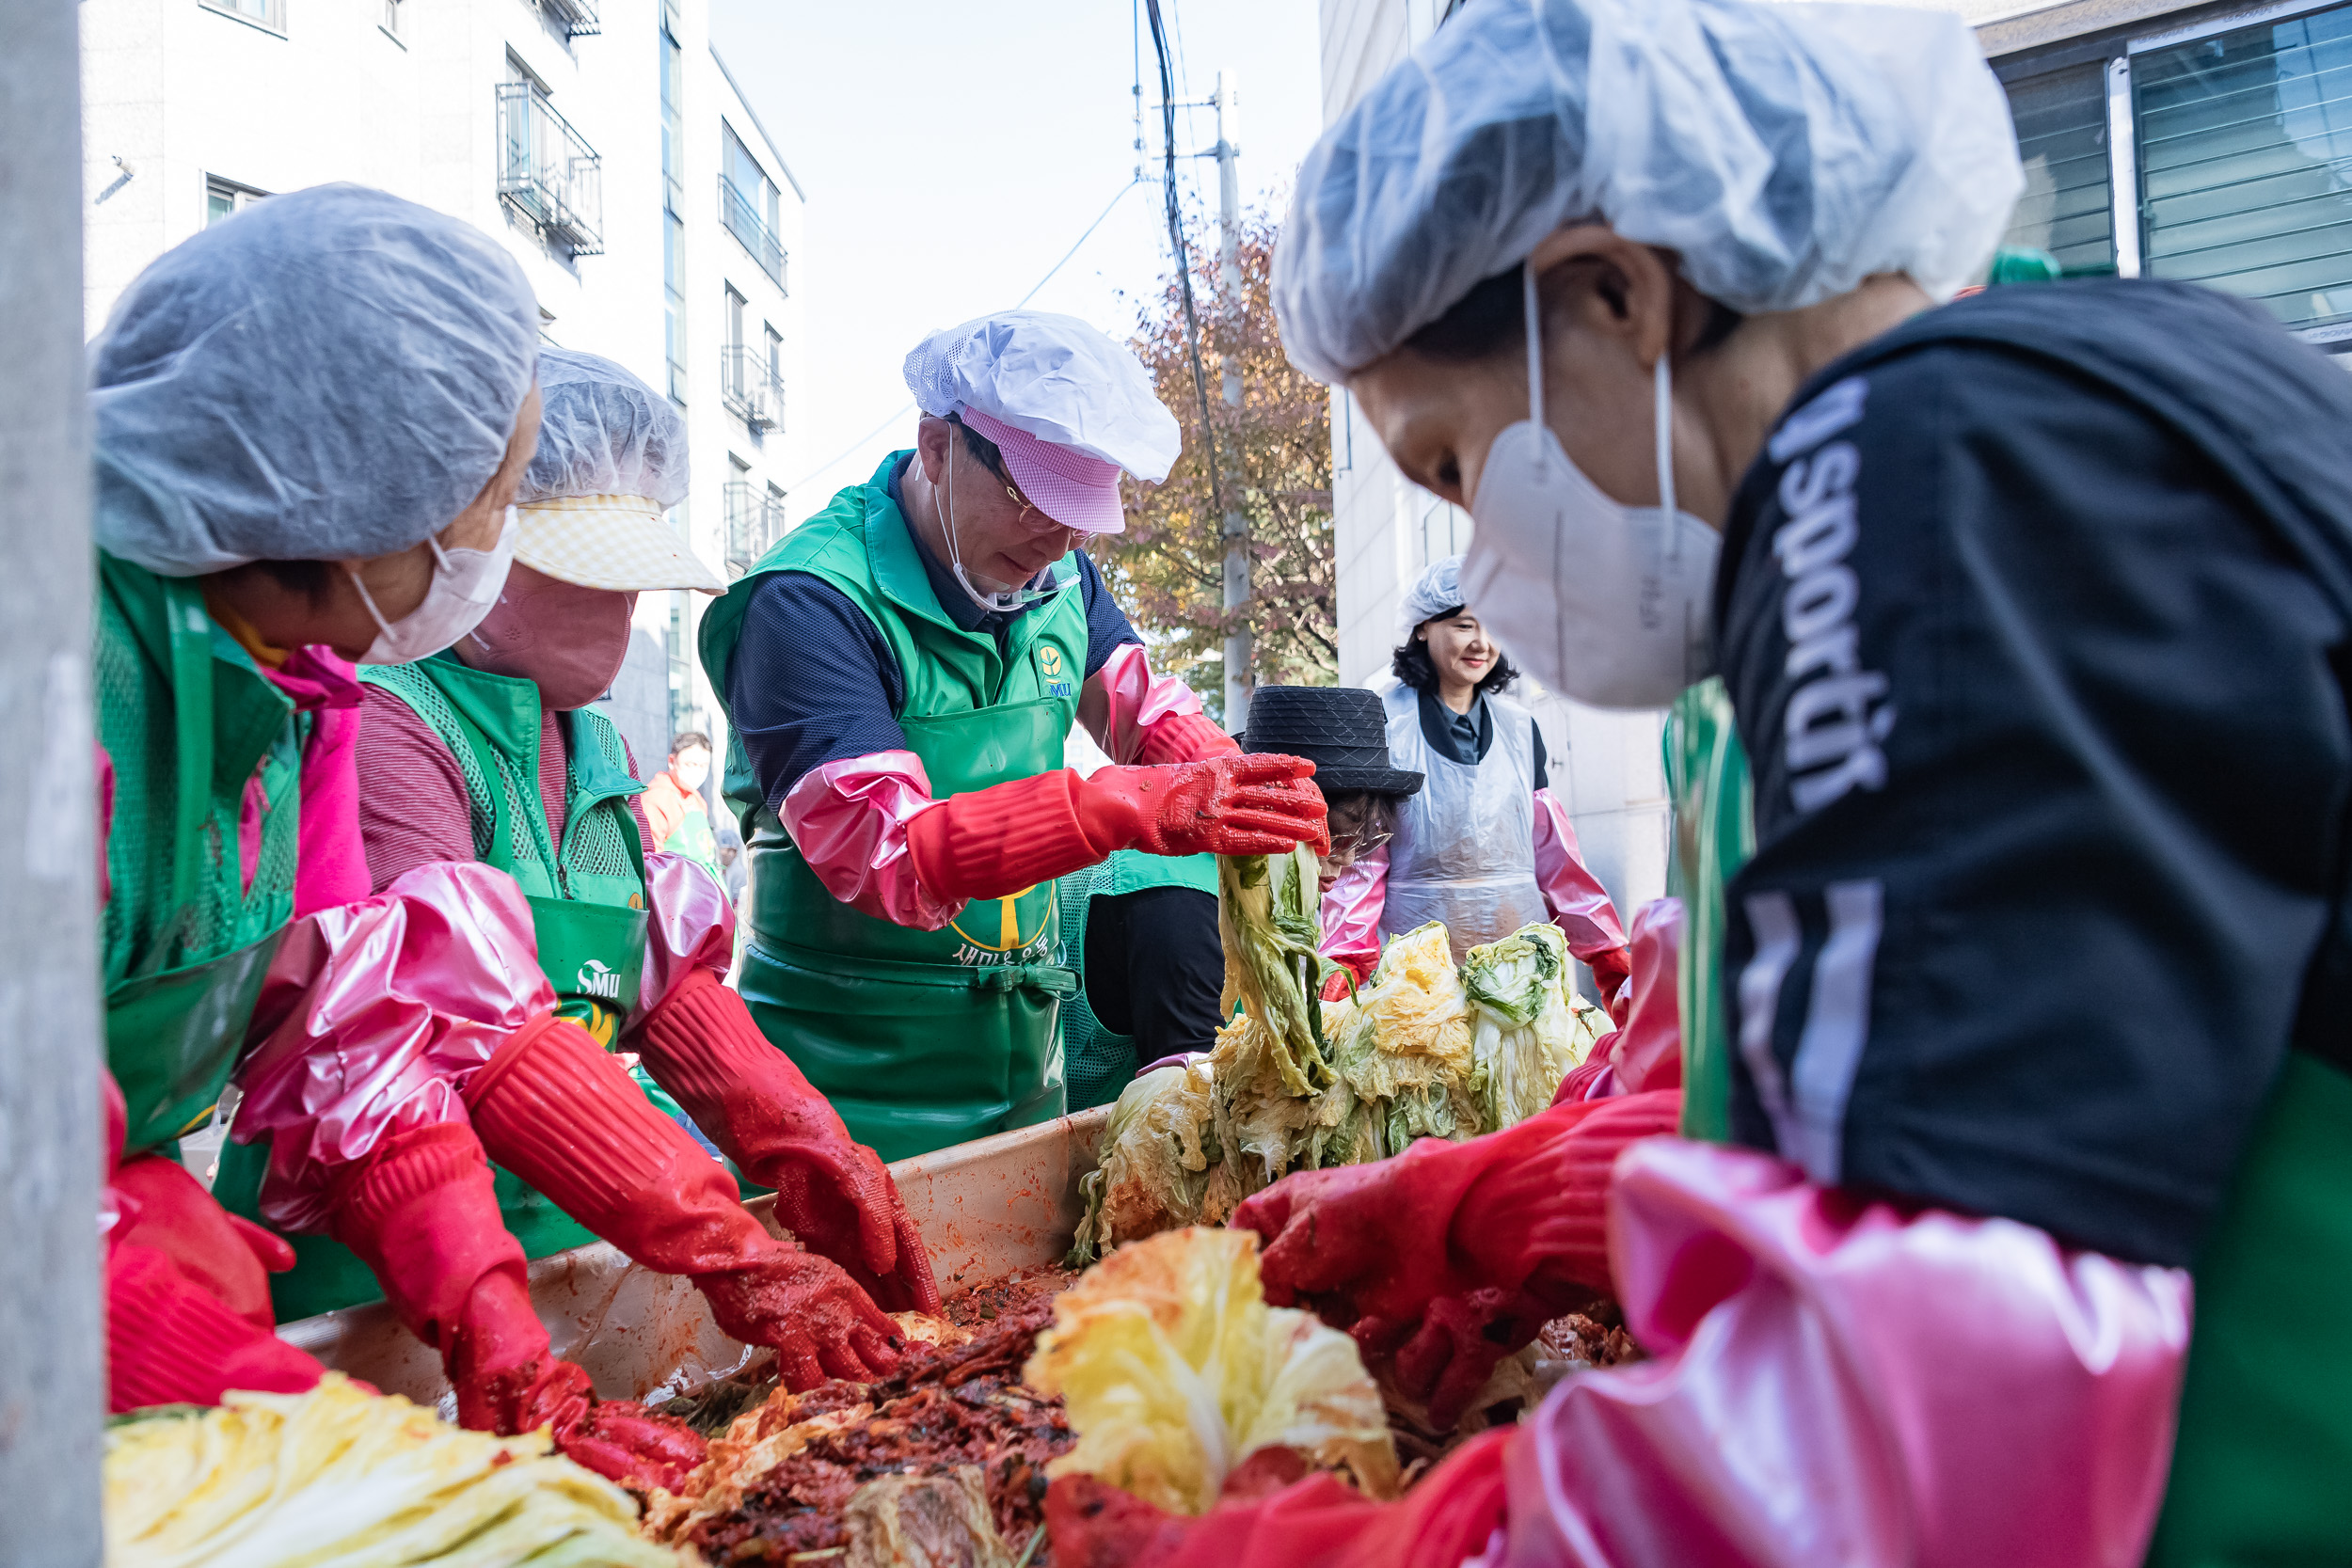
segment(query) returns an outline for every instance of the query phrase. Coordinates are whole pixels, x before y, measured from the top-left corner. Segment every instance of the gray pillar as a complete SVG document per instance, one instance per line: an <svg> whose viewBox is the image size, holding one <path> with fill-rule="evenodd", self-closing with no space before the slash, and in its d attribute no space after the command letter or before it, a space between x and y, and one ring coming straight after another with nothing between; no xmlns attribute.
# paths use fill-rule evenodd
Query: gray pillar
<svg viewBox="0 0 2352 1568"><path fill-rule="evenodd" d="M103 1380L97 1205L100 1171L97 1092L101 1036L95 958L95 868L88 647L92 568L84 390L78 7L67 0L0 0L0 1563L93 1566L101 1561L99 1467Z"/></svg>

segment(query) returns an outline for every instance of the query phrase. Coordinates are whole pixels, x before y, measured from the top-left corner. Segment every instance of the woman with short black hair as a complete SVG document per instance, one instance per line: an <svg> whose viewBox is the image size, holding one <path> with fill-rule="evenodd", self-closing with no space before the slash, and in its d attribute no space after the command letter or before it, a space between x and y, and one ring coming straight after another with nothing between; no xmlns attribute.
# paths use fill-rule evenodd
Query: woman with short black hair
<svg viewBox="0 0 2352 1568"><path fill-rule="evenodd" d="M1457 962L1470 946L1500 940L1526 925L1548 921L1559 926L1575 956L1592 968L1600 1001L1616 1013L1628 974L1625 935L1608 895L1583 863L1565 809L1549 793L1545 745L1531 712L1502 695L1518 674L1462 596L1459 555L1432 562L1406 590L1402 614L1408 629L1391 662L1399 684L1382 695L1389 752L1398 767L1426 774L1428 787L1395 803L1392 835L1385 848L1362 856L1327 892L1323 918L1327 955L1367 973L1384 940L1438 919L1446 924Z"/></svg>

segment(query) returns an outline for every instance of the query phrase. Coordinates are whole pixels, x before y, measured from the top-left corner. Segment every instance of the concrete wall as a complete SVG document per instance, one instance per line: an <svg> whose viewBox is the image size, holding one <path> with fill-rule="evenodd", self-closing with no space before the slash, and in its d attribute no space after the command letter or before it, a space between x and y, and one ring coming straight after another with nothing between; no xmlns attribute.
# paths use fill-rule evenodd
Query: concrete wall
<svg viewBox="0 0 2352 1568"><path fill-rule="evenodd" d="M468 220L501 238L525 269L540 302L547 342L611 356L657 388L666 387L660 54L662 0L597 0L600 33L572 39L531 0L402 0L397 34L383 27L384 0L284 0L282 32L193 0L82 0L87 334L96 334L120 291L157 255L204 227L208 177L275 194L338 180L372 184ZM802 240L803 198L781 155L751 116L709 45L706 0L674 0L671 24L682 47L688 344L684 406L693 455L691 489L681 515L697 553L716 567L724 559L723 486L739 457L755 485L789 483L802 461L790 414L801 379L801 311L718 219L723 119L781 190L779 234L788 254ZM508 79L510 53L547 87L550 103L601 157L602 253L576 257L542 239L498 198L499 132L495 86ZM781 430L752 433L719 395L723 290L729 284L746 298L751 335L771 321L784 336L787 420ZM673 596L660 592L641 595L628 665L614 693L634 718L623 727L649 768L667 752ZM691 657L685 719L724 740L717 706ZM688 594L688 636L707 600Z"/></svg>
<svg viewBox="0 0 2352 1568"><path fill-rule="evenodd" d="M1402 589L1427 562L1468 548L1471 534L1470 517L1403 478L1344 390L1332 394L1335 530L1341 681L1368 686L1386 680L1391 652L1404 631L1397 622ZM1663 893L1669 823L1660 750L1661 714L1610 714L1521 684L1513 693L1534 709L1547 740L1553 792L1568 808L1587 863L1610 892L1624 918ZM1326 123L1432 32L1445 9L1445 0L1321 0L1321 59Z"/></svg>

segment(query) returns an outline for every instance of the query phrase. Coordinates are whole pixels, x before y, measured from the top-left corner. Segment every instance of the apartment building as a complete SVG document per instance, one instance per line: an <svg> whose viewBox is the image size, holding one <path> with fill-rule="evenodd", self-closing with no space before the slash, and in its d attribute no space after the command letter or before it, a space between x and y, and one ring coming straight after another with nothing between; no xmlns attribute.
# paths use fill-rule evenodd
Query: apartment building
<svg viewBox="0 0 2352 1568"><path fill-rule="evenodd" d="M96 333L122 288L163 249L270 195L337 180L366 182L464 218L502 239L532 278L548 343L609 356L669 394L688 418L693 462L691 494L675 515L706 559L739 572L783 530L785 488L803 461L791 431L789 389L799 383L800 306L789 286L804 201L789 169L709 41L706 0L83 0L87 332ZM713 729L720 718L692 650L701 595L644 594L628 664L606 703L648 773L660 767L675 728Z"/></svg>

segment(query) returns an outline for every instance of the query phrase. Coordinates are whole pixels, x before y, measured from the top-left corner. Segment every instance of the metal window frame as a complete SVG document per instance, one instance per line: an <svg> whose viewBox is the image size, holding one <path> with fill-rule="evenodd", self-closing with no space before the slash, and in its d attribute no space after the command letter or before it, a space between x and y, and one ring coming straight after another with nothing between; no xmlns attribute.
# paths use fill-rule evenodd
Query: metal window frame
<svg viewBox="0 0 2352 1568"><path fill-rule="evenodd" d="M244 24L277 38L287 38L287 0L263 0L269 11L266 19L257 17L236 7L232 0L198 0L201 8Z"/></svg>

